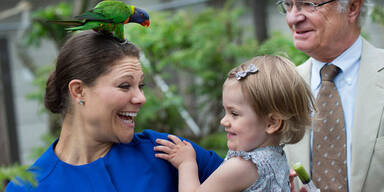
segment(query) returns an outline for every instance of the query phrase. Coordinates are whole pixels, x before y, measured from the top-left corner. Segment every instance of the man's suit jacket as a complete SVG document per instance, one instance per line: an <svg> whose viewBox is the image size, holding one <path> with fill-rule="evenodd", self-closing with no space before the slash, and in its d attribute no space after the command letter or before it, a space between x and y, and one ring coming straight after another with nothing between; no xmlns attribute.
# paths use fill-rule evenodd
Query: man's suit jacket
<svg viewBox="0 0 384 192"><path fill-rule="evenodd" d="M376 48L363 39L362 53L358 75L356 99L352 130L352 153L350 185L350 191L384 192L384 50ZM299 161L303 164L307 171L309 171L310 155L310 127L304 137L300 142L294 145L287 145L285 148L290 165ZM303 64L296 68L304 79L310 84L311 58Z"/></svg>

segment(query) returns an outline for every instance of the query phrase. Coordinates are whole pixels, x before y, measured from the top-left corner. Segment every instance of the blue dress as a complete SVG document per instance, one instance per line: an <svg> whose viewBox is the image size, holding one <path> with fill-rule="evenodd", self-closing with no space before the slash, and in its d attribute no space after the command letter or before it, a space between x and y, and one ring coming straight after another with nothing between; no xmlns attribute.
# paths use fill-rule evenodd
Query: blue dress
<svg viewBox="0 0 384 192"><path fill-rule="evenodd" d="M257 166L258 172L258 179L248 188L243 192L268 192L266 191L275 192L290 192L289 183L289 166L287 162L286 156L283 149L283 145L279 146L272 146L257 148L252 151L248 152L240 151L235 151L229 150L225 159L227 160L233 157L240 157L246 160L250 160Z"/></svg>
<svg viewBox="0 0 384 192"><path fill-rule="evenodd" d="M8 184L6 188L6 192L21 191L45 191L66 192L70 191L115 192L123 192L127 191L134 192L144 192L148 191L155 192L173 192L178 190L178 173L176 168L166 161L155 157L153 147L157 145L155 141L158 138L167 139L167 134L157 132L149 130L145 130L144 132L135 134L132 141L128 144L114 144L106 156L95 161L85 165L76 166L68 164L60 160L54 152L55 141L49 148L29 169L31 172L35 173L38 183L36 188L27 183L20 180L22 185L18 185L13 181ZM202 182L222 163L222 159L213 152L205 150L193 143L196 154L199 170L200 181Z"/></svg>

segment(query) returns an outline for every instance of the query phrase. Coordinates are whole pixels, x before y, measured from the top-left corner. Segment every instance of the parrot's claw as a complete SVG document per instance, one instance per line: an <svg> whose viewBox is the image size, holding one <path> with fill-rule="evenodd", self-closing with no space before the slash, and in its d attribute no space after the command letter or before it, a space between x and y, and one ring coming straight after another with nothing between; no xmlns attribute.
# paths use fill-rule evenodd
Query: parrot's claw
<svg viewBox="0 0 384 192"><path fill-rule="evenodd" d="M128 43L130 42L126 39L124 40L120 40L120 44L123 45Z"/></svg>

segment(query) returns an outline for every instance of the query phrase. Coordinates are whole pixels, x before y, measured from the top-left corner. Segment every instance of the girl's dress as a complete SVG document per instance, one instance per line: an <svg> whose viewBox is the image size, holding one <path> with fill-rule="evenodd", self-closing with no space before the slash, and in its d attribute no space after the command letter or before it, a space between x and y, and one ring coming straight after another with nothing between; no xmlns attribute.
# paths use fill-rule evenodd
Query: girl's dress
<svg viewBox="0 0 384 192"><path fill-rule="evenodd" d="M253 150L249 152L239 151L235 151L229 150L226 156L225 161L233 157L240 157L246 160L250 160L257 166L258 172L258 179L248 188L243 191L248 192L257 192L261 191L266 192L290 192L289 183L289 166L283 148L284 144L279 146L271 146L258 148Z"/></svg>

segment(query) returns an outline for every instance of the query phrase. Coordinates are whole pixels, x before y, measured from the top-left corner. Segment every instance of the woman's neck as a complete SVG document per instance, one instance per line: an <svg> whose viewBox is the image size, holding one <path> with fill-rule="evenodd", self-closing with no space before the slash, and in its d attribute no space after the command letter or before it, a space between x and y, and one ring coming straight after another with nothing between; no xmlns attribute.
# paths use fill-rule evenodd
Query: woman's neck
<svg viewBox="0 0 384 192"><path fill-rule="evenodd" d="M86 128L86 124L76 120L72 119L65 118L63 122L62 128L59 139L58 143L56 145L54 150L59 159L69 164L74 165L82 165L90 163L106 155L112 147L112 143L106 143L98 141L94 138L93 139L91 134L87 133Z"/></svg>

